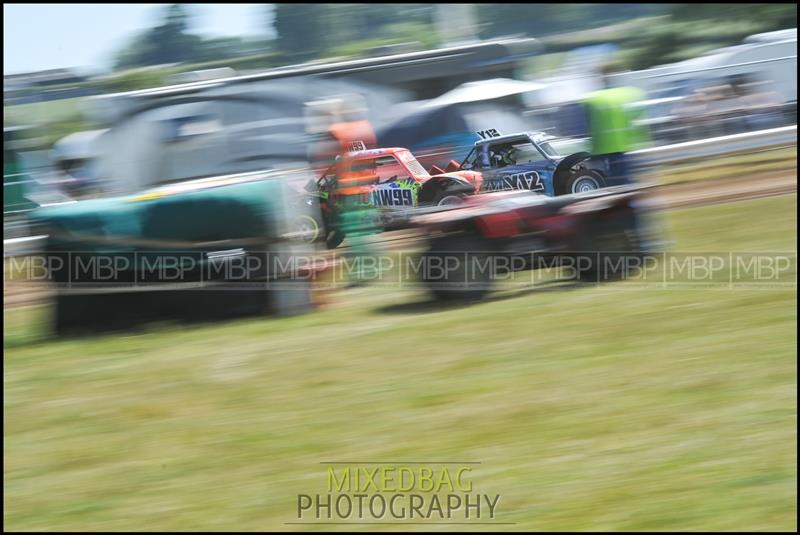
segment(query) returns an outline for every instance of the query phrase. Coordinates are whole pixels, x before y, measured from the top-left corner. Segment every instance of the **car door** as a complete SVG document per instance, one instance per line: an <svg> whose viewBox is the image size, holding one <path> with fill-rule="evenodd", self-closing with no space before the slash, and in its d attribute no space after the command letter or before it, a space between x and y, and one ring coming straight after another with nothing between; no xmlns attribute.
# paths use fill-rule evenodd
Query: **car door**
<svg viewBox="0 0 800 535"><path fill-rule="evenodd" d="M377 178L371 197L374 205L384 208L409 208L416 205L416 182L406 167L394 155L390 154L375 158L375 174Z"/></svg>

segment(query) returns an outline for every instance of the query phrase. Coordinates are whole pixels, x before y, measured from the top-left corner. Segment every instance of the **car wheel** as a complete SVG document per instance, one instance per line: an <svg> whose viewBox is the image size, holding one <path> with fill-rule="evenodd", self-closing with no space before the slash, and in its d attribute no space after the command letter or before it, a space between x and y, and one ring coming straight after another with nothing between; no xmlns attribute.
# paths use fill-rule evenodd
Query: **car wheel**
<svg viewBox="0 0 800 535"><path fill-rule="evenodd" d="M629 218L620 218L615 221L599 222L593 223L591 232L586 235L582 250L583 261L575 264L579 267L578 278L584 282L602 282L623 279L628 275L628 267L630 259L641 256L641 247L636 225Z"/></svg>
<svg viewBox="0 0 800 535"><path fill-rule="evenodd" d="M340 245L344 241L345 237L344 233L338 230L332 230L328 235L326 239L326 247L329 249L334 249Z"/></svg>
<svg viewBox="0 0 800 535"><path fill-rule="evenodd" d="M571 176L567 183L566 192L570 194L583 193L597 190L604 187L604 181L602 176L598 173L594 171L580 170Z"/></svg>
<svg viewBox="0 0 800 535"><path fill-rule="evenodd" d="M295 240L305 243L314 243L319 237L321 232L319 223L311 216L304 215L295 219L292 230L292 233Z"/></svg>
<svg viewBox="0 0 800 535"><path fill-rule="evenodd" d="M490 242L476 233L465 232L460 234L444 236L431 241L427 250L422 257L422 277L423 281L435 298L442 301L473 300L481 298L491 290L493 280L489 268L493 248Z"/></svg>
<svg viewBox="0 0 800 535"><path fill-rule="evenodd" d="M434 200L434 204L437 206L457 206L463 204L466 194L462 193L448 193L446 190L439 193Z"/></svg>

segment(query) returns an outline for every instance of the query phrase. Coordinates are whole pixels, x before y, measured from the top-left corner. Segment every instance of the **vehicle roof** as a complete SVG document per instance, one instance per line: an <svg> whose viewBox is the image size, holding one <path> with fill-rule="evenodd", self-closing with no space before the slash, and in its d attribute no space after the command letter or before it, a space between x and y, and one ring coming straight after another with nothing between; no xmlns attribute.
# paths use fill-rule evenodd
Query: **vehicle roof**
<svg viewBox="0 0 800 535"><path fill-rule="evenodd" d="M554 138L543 132L526 131L512 134L508 134L480 140L476 141L475 146L477 146L496 142L513 141L521 137L527 137L531 138L536 142L542 142Z"/></svg>
<svg viewBox="0 0 800 535"><path fill-rule="evenodd" d="M358 151L353 151L346 153L346 157L354 159L362 159L379 156L389 155L393 155L399 152L408 151L408 148L398 147L391 147L389 148L370 149Z"/></svg>
<svg viewBox="0 0 800 535"><path fill-rule="evenodd" d="M231 77L200 81L155 88L116 93L95 97L106 99L123 97L146 98L192 93L207 89L234 84L268 80L299 75L338 74L375 68L385 68L405 64L425 64L443 57L447 58L474 52L479 53L488 50L499 49L502 56L510 59L523 52L519 52L533 45L540 46L537 40L530 38L512 38L450 46L442 48L365 58L340 60L331 62L312 62L296 65L283 66L252 74L236 75Z"/></svg>

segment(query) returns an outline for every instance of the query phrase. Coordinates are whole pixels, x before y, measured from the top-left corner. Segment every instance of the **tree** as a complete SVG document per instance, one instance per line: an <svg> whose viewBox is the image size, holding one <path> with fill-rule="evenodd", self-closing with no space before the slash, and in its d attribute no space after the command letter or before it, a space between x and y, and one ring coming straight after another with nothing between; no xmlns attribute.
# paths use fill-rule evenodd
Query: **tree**
<svg viewBox="0 0 800 535"><path fill-rule="evenodd" d="M299 61L321 56L336 50L346 49L350 45L357 46L358 42L388 41L397 41L398 34L403 35L420 32L398 32L406 23L410 28L431 27L434 7L430 4L276 4L272 7L264 9L264 18L269 34L276 33L276 46L278 50L289 54Z"/></svg>
<svg viewBox="0 0 800 535"><path fill-rule="evenodd" d="M150 37L153 41L154 45L152 61L156 63L174 63L192 60L192 51L194 47L202 39L188 33L188 24L189 16L184 5L174 4L166 7L165 22L151 31Z"/></svg>
<svg viewBox="0 0 800 535"><path fill-rule="evenodd" d="M282 3L276 5L274 9L274 24L277 35L277 46L278 50L303 58L314 57L321 53L328 44L326 39L328 22L328 5L320 4L286 4Z"/></svg>
<svg viewBox="0 0 800 535"><path fill-rule="evenodd" d="M675 21L691 21L703 19L723 21L740 20L759 20L765 27L776 28L796 27L797 8L796 4L675 4L672 10L672 16Z"/></svg>
<svg viewBox="0 0 800 535"><path fill-rule="evenodd" d="M478 14L482 28L481 36L487 38L518 34L533 37L541 37L554 34L575 32L603 26L610 23L623 21L638 17L662 14L668 10L668 4L490 4L478 5Z"/></svg>
<svg viewBox="0 0 800 535"><path fill-rule="evenodd" d="M135 37L130 44L118 53L115 62L116 68L126 68L192 61L197 60L202 47L202 38L188 33L190 16L183 4L173 4L164 9L162 24Z"/></svg>
<svg viewBox="0 0 800 535"><path fill-rule="evenodd" d="M645 69L661 63L667 63L673 59L672 56L679 50L683 43L680 36L674 28L667 26L651 33L645 38L644 45L630 60L629 67L634 70Z"/></svg>

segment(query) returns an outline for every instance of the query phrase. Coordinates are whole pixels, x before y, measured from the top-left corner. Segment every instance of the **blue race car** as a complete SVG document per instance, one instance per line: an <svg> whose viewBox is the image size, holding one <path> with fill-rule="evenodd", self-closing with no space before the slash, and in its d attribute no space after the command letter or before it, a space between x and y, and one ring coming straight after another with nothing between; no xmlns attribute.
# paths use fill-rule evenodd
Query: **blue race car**
<svg viewBox="0 0 800 535"><path fill-rule="evenodd" d="M630 183L627 178L611 180L606 163L603 159L593 158L589 152L577 152L564 157L551 144L556 138L543 133L526 132L502 136L494 129L477 132L480 138L460 166L461 170L480 171L483 179L480 192L515 190L528 190L540 192L550 196L584 192Z"/></svg>

